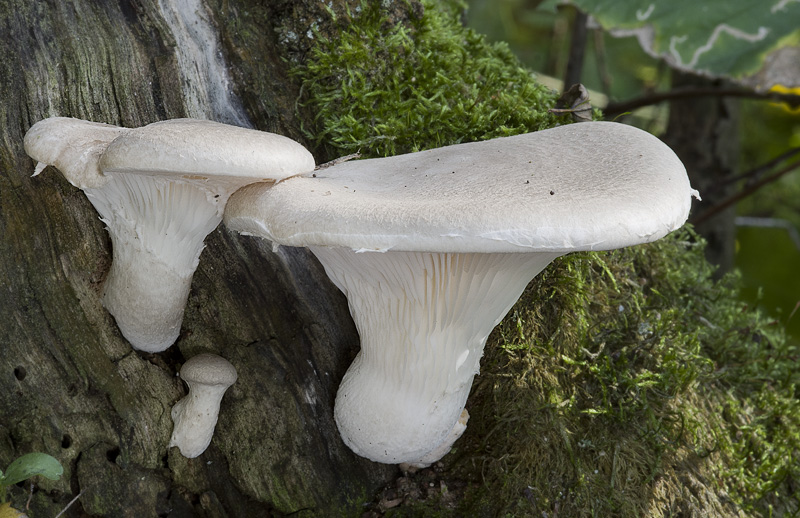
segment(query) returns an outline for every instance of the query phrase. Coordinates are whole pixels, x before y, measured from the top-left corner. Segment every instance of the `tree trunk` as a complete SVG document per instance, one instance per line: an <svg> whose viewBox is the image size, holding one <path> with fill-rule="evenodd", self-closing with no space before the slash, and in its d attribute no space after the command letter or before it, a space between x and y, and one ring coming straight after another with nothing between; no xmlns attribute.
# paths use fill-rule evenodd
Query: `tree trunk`
<svg viewBox="0 0 800 518"><path fill-rule="evenodd" d="M110 239L88 199L52 168L32 178L34 163L24 152L21 138L33 123L50 116L68 116L131 127L175 117L205 118L281 133L302 142L302 117L294 110L300 87L290 78L287 62L303 58L312 24L323 34L335 34L336 23L323 2L204 0L45 0L10 0L0 3L0 345L0 469L25 452L40 451L54 455L65 468L60 481L39 480L30 505L32 516L55 516L75 495L81 495L65 516L264 516L303 512L324 516L368 497L396 471L357 457L340 441L332 416L335 389L358 348L358 338L344 299L306 249L281 248L274 253L267 242L234 234L221 226L208 237L193 283L179 340L164 353L149 355L131 349L98 299L110 259ZM212 445L199 458L187 459L168 446L172 427L170 409L187 391L176 373L185 360L203 351L222 355L236 367L240 379L226 392ZM11 491L24 508L28 485ZM335 0L332 9L343 20L344 0Z"/></svg>
<svg viewBox="0 0 800 518"><path fill-rule="evenodd" d="M739 131L738 101L728 97L699 97L671 101L667 133L664 139L686 165L691 183L701 193L702 202L694 201L693 214L699 214L730 196L734 184L726 184L727 180L735 175L738 167L739 147L738 135ZM718 267L716 274L719 276L733 269L735 236L735 207L730 207L697 226L697 230L708 242L706 249L706 258ZM720 80L713 80L673 70L672 88L713 86Z"/></svg>

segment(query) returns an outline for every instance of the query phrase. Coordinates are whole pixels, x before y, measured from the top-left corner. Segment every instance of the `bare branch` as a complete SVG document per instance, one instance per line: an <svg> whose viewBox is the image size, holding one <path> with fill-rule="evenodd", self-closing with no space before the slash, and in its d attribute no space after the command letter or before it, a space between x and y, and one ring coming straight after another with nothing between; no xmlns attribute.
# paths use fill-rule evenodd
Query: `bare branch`
<svg viewBox="0 0 800 518"><path fill-rule="evenodd" d="M689 219L692 224L697 225L702 223L741 200L755 192L762 187L777 180L783 176L791 172L800 167L800 161L796 161L770 175L750 185L746 185L743 189L720 202L694 217Z"/></svg>
<svg viewBox="0 0 800 518"><path fill-rule="evenodd" d="M715 193L738 181L746 180L745 187L751 186L756 182L764 175L782 163L800 154L800 147L795 147L760 165L744 173L728 177L711 189L711 193Z"/></svg>
<svg viewBox="0 0 800 518"><path fill-rule="evenodd" d="M800 95L771 92L759 92L744 88L689 87L680 88L664 92L659 92L626 101L609 103L604 110L605 115L614 115L631 111L642 107L673 100L706 96L721 97L735 97L759 99L786 103L793 108L800 107Z"/></svg>

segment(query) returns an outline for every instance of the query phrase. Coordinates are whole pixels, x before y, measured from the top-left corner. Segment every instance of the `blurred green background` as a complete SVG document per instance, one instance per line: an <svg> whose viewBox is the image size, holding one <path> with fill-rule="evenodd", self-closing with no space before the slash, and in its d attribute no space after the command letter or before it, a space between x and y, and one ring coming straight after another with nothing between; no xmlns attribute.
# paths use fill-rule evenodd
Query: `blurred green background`
<svg viewBox="0 0 800 518"><path fill-rule="evenodd" d="M800 238L800 170L796 170L767 185L738 203L735 265L742 278L742 297L750 305L759 307L784 325L794 341L800 342ZM565 75L575 10L569 7L556 10L538 8L539 0L469 0L465 20L468 26L487 36L490 41L505 41L524 64L536 73L541 81L555 89L561 89L560 79ZM652 58L644 52L635 38L615 38L598 28L588 31L581 81L590 90L592 104L601 108L608 101L623 101L670 88L670 68L663 61ZM739 100L741 112L739 172L746 172L800 145L800 111L767 100ZM669 103L662 103L635 111L630 122L658 135L666 126Z"/></svg>

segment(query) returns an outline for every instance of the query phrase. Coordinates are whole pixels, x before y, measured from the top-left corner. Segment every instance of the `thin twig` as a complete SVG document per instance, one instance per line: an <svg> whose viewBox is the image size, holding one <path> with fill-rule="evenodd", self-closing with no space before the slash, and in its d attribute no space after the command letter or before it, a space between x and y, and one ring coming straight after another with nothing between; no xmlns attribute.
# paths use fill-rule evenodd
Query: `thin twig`
<svg viewBox="0 0 800 518"><path fill-rule="evenodd" d="M800 153L800 147L795 147L779 155L761 166L754 169L743 175L739 175L739 178L732 179L731 181L747 178L748 180L748 185L756 181L764 174L781 163L792 158Z"/></svg>
<svg viewBox="0 0 800 518"><path fill-rule="evenodd" d="M707 192L704 191L704 194L710 194L718 192L733 183L743 180L747 180L745 184L746 187L752 185L762 177L766 173L773 169L781 163L792 158L800 153L800 147L796 147L790 149L765 163L758 166L744 173L732 176L724 179Z"/></svg>
<svg viewBox="0 0 800 518"><path fill-rule="evenodd" d="M322 164L318 165L315 169L316 170L324 169L347 161L360 158L360 153L356 153L344 156L343 156Z"/></svg>
<svg viewBox="0 0 800 518"><path fill-rule="evenodd" d="M78 500L83 493L83 489L79 494L72 499L54 518L58 518L62 516L69 508L72 505Z"/></svg>
<svg viewBox="0 0 800 518"><path fill-rule="evenodd" d="M697 225L702 223L746 197L752 194L763 186L775 181L785 175L800 167L800 161L797 161L771 175L760 180L723 200L697 216L690 219L692 224Z"/></svg>
<svg viewBox="0 0 800 518"><path fill-rule="evenodd" d="M653 105L665 101L706 96L723 97L736 97L760 99L784 102L793 107L800 107L800 95L774 92L758 92L753 90L742 88L691 87L685 87L663 92L659 92L622 102L609 103L604 110L605 115L611 115L629 112L641 107Z"/></svg>
<svg viewBox="0 0 800 518"><path fill-rule="evenodd" d="M787 320L787 322L793 317L800 307L800 301L798 301L793 310L790 314Z"/></svg>

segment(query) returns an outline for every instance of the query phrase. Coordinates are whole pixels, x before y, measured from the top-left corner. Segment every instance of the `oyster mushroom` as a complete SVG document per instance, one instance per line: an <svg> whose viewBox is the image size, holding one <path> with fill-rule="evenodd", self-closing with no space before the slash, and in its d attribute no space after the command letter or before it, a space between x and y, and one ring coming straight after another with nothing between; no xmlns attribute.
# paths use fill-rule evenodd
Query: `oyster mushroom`
<svg viewBox="0 0 800 518"><path fill-rule="evenodd" d="M114 317L121 332L134 348L148 352L161 352L178 338L193 275L204 247L204 238L219 225L228 197L238 188L253 182L262 182L269 186L276 181L314 168L314 159L302 145L284 136L203 120L175 119L154 123L140 128L130 129L69 118L55 117L36 122L25 135L25 151L38 162L34 174L41 172L47 164L56 166L70 183L84 191L106 225L112 241L112 264L103 288L103 304Z"/></svg>
<svg viewBox="0 0 800 518"><path fill-rule="evenodd" d="M232 197L224 218L227 227L284 245L308 247L322 263L328 275L346 296L361 339L361 350L343 378L335 402L335 420L345 443L357 454L382 463L430 464L446 453L463 430L459 421L489 333L511 308L530 280L558 256L574 251L612 249L653 241L682 226L688 215L693 191L680 161L666 145L645 131L615 123L597 122L564 126L535 133L452 146L386 158L346 162L316 172L287 179L270 190L258 185L247 186Z"/></svg>

